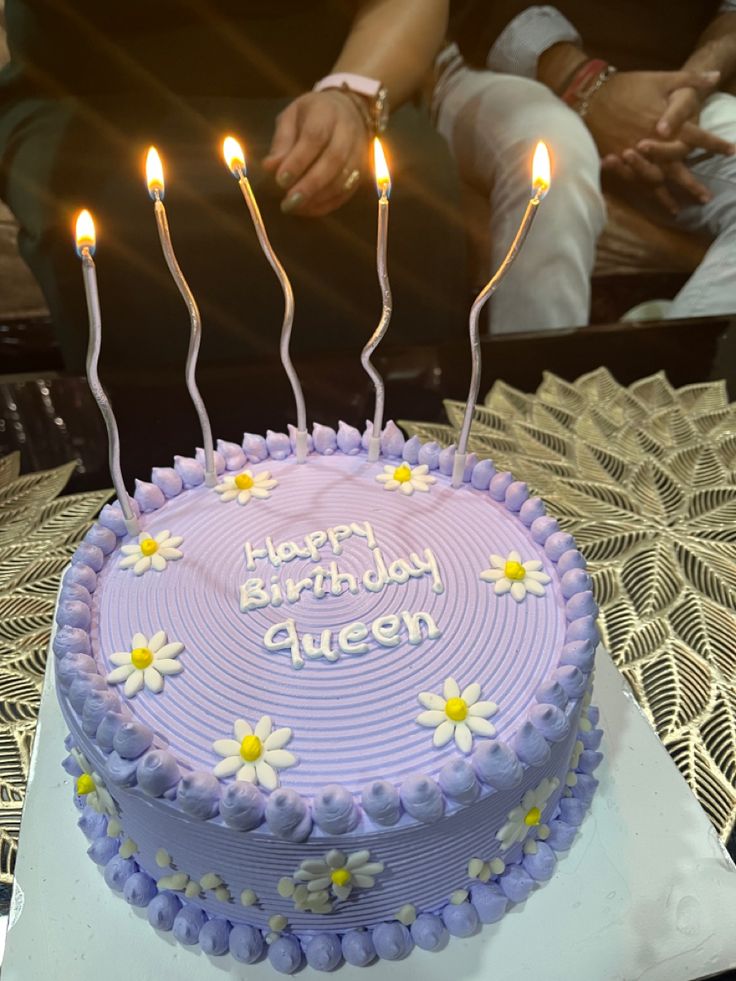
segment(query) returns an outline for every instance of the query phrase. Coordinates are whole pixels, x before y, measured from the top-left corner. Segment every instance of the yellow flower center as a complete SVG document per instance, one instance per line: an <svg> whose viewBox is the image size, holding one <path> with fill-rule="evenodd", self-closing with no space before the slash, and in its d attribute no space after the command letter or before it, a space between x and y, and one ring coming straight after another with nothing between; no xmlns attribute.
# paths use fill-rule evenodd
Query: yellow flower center
<svg viewBox="0 0 736 981"><path fill-rule="evenodd" d="M250 735L243 738L240 748L240 756L247 762L253 762L260 757L262 750L262 744L260 738L254 735Z"/></svg>
<svg viewBox="0 0 736 981"><path fill-rule="evenodd" d="M445 708L446 715L453 721L458 722L464 721L468 713L468 707L466 701L458 697L448 699Z"/></svg>
<svg viewBox="0 0 736 981"><path fill-rule="evenodd" d="M505 563L504 570L504 575L507 579L514 580L523 580L525 576L525 570L523 566L520 562L510 560Z"/></svg>
<svg viewBox="0 0 736 981"><path fill-rule="evenodd" d="M351 872L345 868L340 868L332 871L331 874L331 880L333 884L340 886L345 886L352 880Z"/></svg>
<svg viewBox="0 0 736 981"><path fill-rule="evenodd" d="M411 468L405 463L403 463L394 470L393 479L402 484L411 480Z"/></svg>
<svg viewBox="0 0 736 981"><path fill-rule="evenodd" d="M159 547L158 543L152 538L146 538L139 545L141 552L145 556L150 556L154 554L158 551Z"/></svg>
<svg viewBox="0 0 736 981"><path fill-rule="evenodd" d="M524 818L524 823L529 827L535 827L539 825L541 821L541 812L539 808L535 806L528 811Z"/></svg>
<svg viewBox="0 0 736 981"><path fill-rule="evenodd" d="M137 670L144 670L150 666L154 659L153 653L146 647L134 648L131 654L131 662Z"/></svg>
<svg viewBox="0 0 736 981"><path fill-rule="evenodd" d="M254 480L248 473L242 473L237 475L234 479L235 486L240 490L250 490L254 485Z"/></svg>
<svg viewBox="0 0 736 981"><path fill-rule="evenodd" d="M76 784L76 791L77 795L84 796L96 790L96 785L91 775L87 773L82 773L78 778Z"/></svg>

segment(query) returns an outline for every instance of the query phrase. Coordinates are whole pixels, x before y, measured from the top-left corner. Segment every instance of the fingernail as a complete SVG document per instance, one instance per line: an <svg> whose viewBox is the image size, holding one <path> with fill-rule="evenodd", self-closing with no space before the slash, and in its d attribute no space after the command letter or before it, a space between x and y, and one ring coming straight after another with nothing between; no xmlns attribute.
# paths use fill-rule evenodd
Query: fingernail
<svg viewBox="0 0 736 981"><path fill-rule="evenodd" d="M704 78L709 81L717 81L720 77L721 73L717 70L711 70L703 73Z"/></svg>
<svg viewBox="0 0 736 981"><path fill-rule="evenodd" d="M287 170L277 175L276 180L280 187L284 188L288 188L293 182L293 177Z"/></svg>
<svg viewBox="0 0 736 981"><path fill-rule="evenodd" d="M657 125L656 129L661 135L665 136L669 135L669 131L670 131L668 123L660 121Z"/></svg>
<svg viewBox="0 0 736 981"><path fill-rule="evenodd" d="M281 204L281 211L284 213L290 213L300 206L304 199L304 195L298 192L287 197Z"/></svg>

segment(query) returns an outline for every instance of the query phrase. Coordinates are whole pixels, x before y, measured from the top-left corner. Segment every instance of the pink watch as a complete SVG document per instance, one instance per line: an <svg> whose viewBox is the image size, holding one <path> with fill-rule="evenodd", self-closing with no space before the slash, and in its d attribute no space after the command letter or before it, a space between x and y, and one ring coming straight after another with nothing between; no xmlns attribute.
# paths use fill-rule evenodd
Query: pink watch
<svg viewBox="0 0 736 981"><path fill-rule="evenodd" d="M359 97L356 103L364 114L366 124L370 130L376 134L384 132L388 123L389 109L387 88L378 80L360 75L349 73L335 73L319 80L313 87L313 91L318 92L331 89L341 90Z"/></svg>

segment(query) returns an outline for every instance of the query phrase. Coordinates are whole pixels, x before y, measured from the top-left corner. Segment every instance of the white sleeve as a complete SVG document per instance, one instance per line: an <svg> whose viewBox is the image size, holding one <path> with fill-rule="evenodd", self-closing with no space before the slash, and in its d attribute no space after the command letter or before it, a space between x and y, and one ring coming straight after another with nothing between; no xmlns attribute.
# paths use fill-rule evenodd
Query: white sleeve
<svg viewBox="0 0 736 981"><path fill-rule="evenodd" d="M486 58L486 66L493 71L536 78L538 60L542 53L558 42L568 42L579 45L582 41L575 28L558 10L551 6L531 6L515 17L504 29L495 41ZM724 6L728 5L730 9L736 9L736 0L723 0Z"/></svg>
<svg viewBox="0 0 736 981"><path fill-rule="evenodd" d="M718 9L718 13L736 12L736 0L722 0Z"/></svg>

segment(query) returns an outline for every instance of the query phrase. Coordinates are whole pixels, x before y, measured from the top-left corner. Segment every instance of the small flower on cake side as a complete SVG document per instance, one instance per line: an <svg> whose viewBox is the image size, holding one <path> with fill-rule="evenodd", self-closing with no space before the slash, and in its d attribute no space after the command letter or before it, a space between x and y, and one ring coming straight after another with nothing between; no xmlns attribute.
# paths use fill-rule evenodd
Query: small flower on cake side
<svg viewBox="0 0 736 981"><path fill-rule="evenodd" d="M278 771L298 764L298 757L284 748L292 736L292 729L285 727L273 730L270 716L262 716L253 730L244 719L237 719L233 726L234 738L219 739L212 743L214 751L223 758L214 768L213 772L219 779L235 775L237 780L258 784L269 790L275 790L279 785Z"/></svg>
<svg viewBox="0 0 736 981"><path fill-rule="evenodd" d="M271 477L270 471L262 471L254 474L249 468L238 474L226 476L223 482L215 486L214 490L221 495L222 502L228 502L236 499L240 505L247 505L252 498L259 499L266 499L270 497L270 492L279 482Z"/></svg>
<svg viewBox="0 0 736 981"><path fill-rule="evenodd" d="M498 595L509 593L516 602L522 602L528 592L535 596L543 596L545 592L544 587L551 582L549 575L542 571L543 565L540 560L529 560L522 563L520 554L516 550L509 552L507 559L494 553L490 557L491 568L480 573L480 577L484 582L494 583L494 592Z"/></svg>
<svg viewBox="0 0 736 981"><path fill-rule="evenodd" d="M182 536L171 536L169 530L165 530L152 537L148 532L141 532L136 543L121 546L121 553L124 557L119 563L119 567L123 569L132 568L135 575L139 576L151 569L160 573L165 569L169 561L176 561L183 556L178 546L183 542Z"/></svg>
<svg viewBox="0 0 736 981"><path fill-rule="evenodd" d="M501 842L501 850L505 851L518 842L523 842L531 832L534 838L544 840L549 834L549 828L542 820L545 808L550 797L559 786L559 780L555 778L544 778L536 788L528 790L524 795L520 805L516 807L509 813L507 821L496 834L496 838Z"/></svg>
<svg viewBox="0 0 736 981"><path fill-rule="evenodd" d="M444 683L442 696L429 692L421 692L417 697L419 702L427 710L416 716L416 722L423 726L434 728L433 743L435 747L442 747L454 737L457 746L465 755L472 751L473 736L491 737L495 736L495 727L487 720L498 711L498 706L492 701L480 701L481 687L478 683L469 684L462 692L454 678L448 677Z"/></svg>
<svg viewBox="0 0 736 981"><path fill-rule="evenodd" d="M297 910L318 913L329 913L332 909L332 901L346 901L355 890L366 890L375 886L375 877L384 871L383 862L372 862L369 850L361 850L347 855L334 848L325 854L323 859L305 859L291 878L285 877L278 882L278 894L292 899Z"/></svg>
<svg viewBox="0 0 736 981"><path fill-rule="evenodd" d="M179 674L184 667L177 659L184 648L184 644L178 642L166 643L166 631L160 630L149 639L142 633L136 633L132 639L130 651L115 652L110 655L110 662L116 666L106 677L107 684L116 685L124 683L124 695L131 699L144 687L156 694L162 692L164 685L164 676Z"/></svg>
<svg viewBox="0 0 736 981"><path fill-rule="evenodd" d="M69 751L81 771L75 782L75 793L84 798L86 803L96 811L110 818L116 818L118 814L118 809L112 797L106 788L99 774L94 770L85 756L74 747Z"/></svg>
<svg viewBox="0 0 736 981"><path fill-rule="evenodd" d="M382 484L386 490L393 491L397 490L406 495L410 495L417 491L424 492L429 491L431 485L436 482L436 478L429 474L429 467L424 464L411 467L408 463L404 462L397 466L385 464L383 473L377 475L375 479Z"/></svg>

